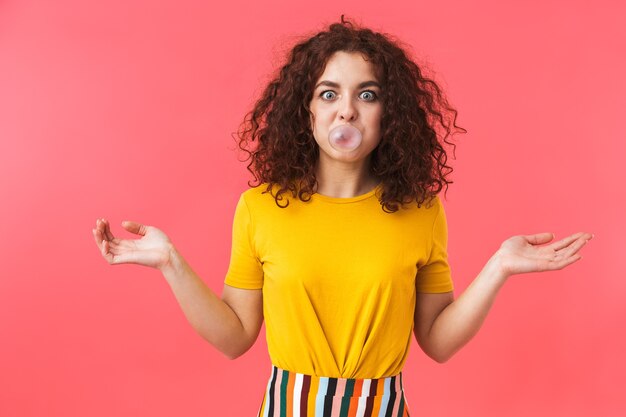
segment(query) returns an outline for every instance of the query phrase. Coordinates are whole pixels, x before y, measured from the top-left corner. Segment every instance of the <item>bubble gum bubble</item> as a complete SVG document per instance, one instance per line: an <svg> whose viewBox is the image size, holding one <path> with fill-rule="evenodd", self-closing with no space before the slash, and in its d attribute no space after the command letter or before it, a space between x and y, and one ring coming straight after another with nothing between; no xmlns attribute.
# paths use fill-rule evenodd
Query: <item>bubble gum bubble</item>
<svg viewBox="0 0 626 417"><path fill-rule="evenodd" d="M356 149L361 143L362 139L362 135L360 131L354 127L349 125L341 125L336 127L329 132L329 141L331 146L335 149L341 151L350 151Z"/></svg>

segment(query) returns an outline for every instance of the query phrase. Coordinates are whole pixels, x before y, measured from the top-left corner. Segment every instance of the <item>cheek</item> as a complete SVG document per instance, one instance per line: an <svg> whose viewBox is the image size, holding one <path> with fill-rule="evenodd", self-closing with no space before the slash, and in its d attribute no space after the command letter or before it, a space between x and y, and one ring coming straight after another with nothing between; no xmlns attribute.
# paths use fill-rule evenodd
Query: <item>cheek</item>
<svg viewBox="0 0 626 417"><path fill-rule="evenodd" d="M376 122L376 126L379 130L381 127L383 114L383 110L381 108L376 114L376 118L375 116Z"/></svg>
<svg viewBox="0 0 626 417"><path fill-rule="evenodd" d="M310 120L310 126L311 132L315 140L317 141L317 138L319 130L318 128L319 120L315 115L311 115Z"/></svg>

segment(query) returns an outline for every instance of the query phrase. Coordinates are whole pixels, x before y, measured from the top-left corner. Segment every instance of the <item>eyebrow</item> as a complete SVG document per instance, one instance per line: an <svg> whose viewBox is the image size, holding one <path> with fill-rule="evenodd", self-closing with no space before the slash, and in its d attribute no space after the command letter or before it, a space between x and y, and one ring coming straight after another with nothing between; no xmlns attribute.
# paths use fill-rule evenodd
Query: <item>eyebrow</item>
<svg viewBox="0 0 626 417"><path fill-rule="evenodd" d="M381 86L378 82L371 80L370 81L366 81L359 84L357 87L359 89L366 87L373 86L377 87L382 90ZM335 88L339 88L340 86L339 84L331 81L324 80L319 83L315 86L315 89L323 85L323 86L327 86Z"/></svg>

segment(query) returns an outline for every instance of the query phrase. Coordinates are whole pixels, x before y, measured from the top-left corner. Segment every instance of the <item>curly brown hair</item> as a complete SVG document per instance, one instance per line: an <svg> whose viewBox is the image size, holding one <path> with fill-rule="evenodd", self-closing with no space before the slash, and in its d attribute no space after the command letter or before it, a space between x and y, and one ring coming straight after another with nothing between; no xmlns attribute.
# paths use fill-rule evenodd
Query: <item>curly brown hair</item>
<svg viewBox="0 0 626 417"><path fill-rule="evenodd" d="M287 61L269 83L233 137L251 161L247 168L259 183L250 187L257 187L264 183L280 208L288 207L289 201L282 207L279 202L287 190L303 201L309 201L318 185L315 175L315 166L320 153L312 132L309 104L312 98L315 83L324 71L326 63L336 51L361 52L373 64L382 87L383 114L381 121L381 141L372 152L370 171L382 184L382 194L378 196L384 212L396 212L399 205L416 202L419 208L428 198L427 206L441 190L453 182L446 179L453 169L446 164L447 155L442 142L456 146L447 140L453 127L464 134L468 131L456 125L457 111L451 107L437 84L423 75L423 71L388 34L377 33L367 28L359 27L344 19L342 14L340 23L332 23L328 29L297 43L288 54Z"/></svg>

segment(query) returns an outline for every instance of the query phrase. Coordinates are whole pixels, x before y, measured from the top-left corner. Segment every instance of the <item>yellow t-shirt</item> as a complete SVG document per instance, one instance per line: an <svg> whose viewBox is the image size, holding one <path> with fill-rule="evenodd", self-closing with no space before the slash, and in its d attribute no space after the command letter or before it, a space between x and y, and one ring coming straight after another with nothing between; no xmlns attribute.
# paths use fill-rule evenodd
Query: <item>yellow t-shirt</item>
<svg viewBox="0 0 626 417"><path fill-rule="evenodd" d="M224 284L239 288L263 290L263 309L269 354L272 364L286 370L310 375L343 378L381 378L398 374L402 369L408 354L412 336L416 291L432 293L453 291L447 255L447 224L443 206L438 196L430 208L413 206L393 213L384 212L376 195L381 185L365 194L347 199L314 194L309 202L302 202L288 192L282 195L290 200L288 208L279 208L270 193L264 193L267 183L242 193L236 207L233 224L232 253Z"/></svg>

